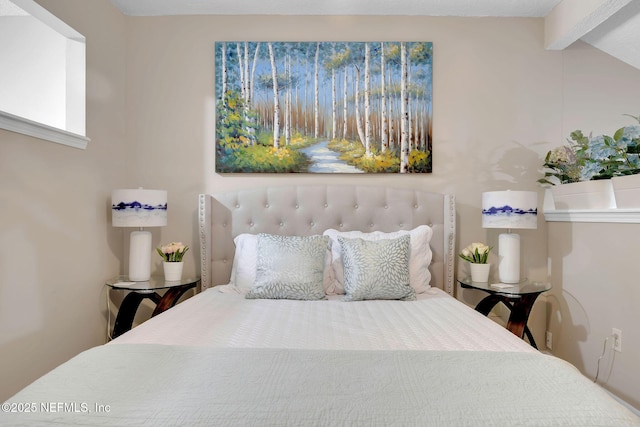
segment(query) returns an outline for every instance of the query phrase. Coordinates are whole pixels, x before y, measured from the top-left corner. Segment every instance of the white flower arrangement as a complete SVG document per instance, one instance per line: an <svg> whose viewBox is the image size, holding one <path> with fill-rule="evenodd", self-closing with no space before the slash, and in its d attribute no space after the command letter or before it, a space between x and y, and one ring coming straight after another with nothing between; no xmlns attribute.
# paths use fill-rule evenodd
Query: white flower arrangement
<svg viewBox="0 0 640 427"><path fill-rule="evenodd" d="M188 251L189 247L185 245L181 242L172 242L166 245L156 248L158 253L163 259L163 261L168 262L181 262L185 253Z"/></svg>
<svg viewBox="0 0 640 427"><path fill-rule="evenodd" d="M478 264L486 264L487 262L489 253L492 248L482 243L475 242L471 244L467 247L463 249L459 256L463 259L471 263Z"/></svg>

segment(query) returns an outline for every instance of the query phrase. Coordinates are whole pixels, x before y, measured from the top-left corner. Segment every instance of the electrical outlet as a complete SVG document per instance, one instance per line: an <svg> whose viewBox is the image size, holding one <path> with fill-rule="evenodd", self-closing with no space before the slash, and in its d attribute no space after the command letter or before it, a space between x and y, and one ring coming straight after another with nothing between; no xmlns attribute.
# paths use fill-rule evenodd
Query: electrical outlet
<svg viewBox="0 0 640 427"><path fill-rule="evenodd" d="M616 352L621 352L622 350L622 334L621 330L616 328L612 328L613 342L613 347Z"/></svg>
<svg viewBox="0 0 640 427"><path fill-rule="evenodd" d="M545 342L547 349L552 350L552 335L551 331L546 331L546 337L545 335L546 340Z"/></svg>

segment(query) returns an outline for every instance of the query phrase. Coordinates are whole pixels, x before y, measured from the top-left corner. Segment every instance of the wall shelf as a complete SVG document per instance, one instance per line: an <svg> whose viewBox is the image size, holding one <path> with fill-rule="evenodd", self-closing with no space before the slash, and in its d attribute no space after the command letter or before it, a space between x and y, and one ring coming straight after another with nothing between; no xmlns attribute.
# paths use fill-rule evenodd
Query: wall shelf
<svg viewBox="0 0 640 427"><path fill-rule="evenodd" d="M547 210L543 211L546 222L581 222L604 223L640 223L640 209L606 209L604 210Z"/></svg>
<svg viewBox="0 0 640 427"><path fill-rule="evenodd" d="M620 209L616 208L598 209L556 209L550 191L546 190L544 195L543 214L547 222L578 222L601 223L640 223L640 209Z"/></svg>

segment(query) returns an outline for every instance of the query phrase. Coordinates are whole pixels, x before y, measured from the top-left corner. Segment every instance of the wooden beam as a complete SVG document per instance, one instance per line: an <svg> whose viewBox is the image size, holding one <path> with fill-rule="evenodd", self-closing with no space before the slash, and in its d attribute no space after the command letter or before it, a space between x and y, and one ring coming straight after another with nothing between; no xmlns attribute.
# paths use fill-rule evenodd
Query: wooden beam
<svg viewBox="0 0 640 427"><path fill-rule="evenodd" d="M544 18L545 32L545 48L549 50L561 50L567 47L591 31L632 1L633 0L563 0Z"/></svg>

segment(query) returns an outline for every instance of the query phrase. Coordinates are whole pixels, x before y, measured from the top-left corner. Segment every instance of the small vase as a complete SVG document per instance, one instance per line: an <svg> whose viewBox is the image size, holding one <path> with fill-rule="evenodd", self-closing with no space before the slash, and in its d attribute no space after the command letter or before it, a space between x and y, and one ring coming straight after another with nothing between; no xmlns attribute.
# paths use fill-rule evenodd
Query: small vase
<svg viewBox="0 0 640 427"><path fill-rule="evenodd" d="M471 278L473 282L487 283L489 275L490 268L490 264L470 263Z"/></svg>
<svg viewBox="0 0 640 427"><path fill-rule="evenodd" d="M183 267L183 262L168 262L164 261L163 264L164 272L164 276L166 281L180 281L181 279Z"/></svg>

